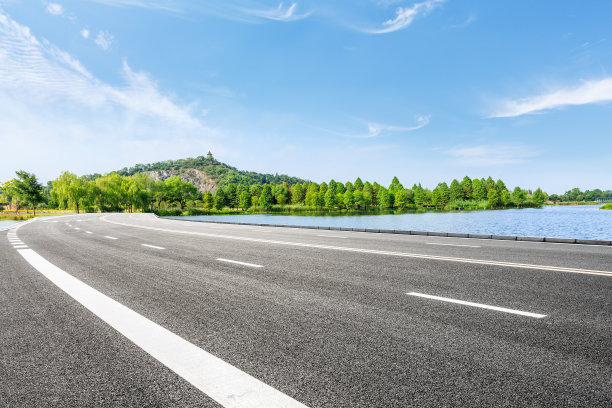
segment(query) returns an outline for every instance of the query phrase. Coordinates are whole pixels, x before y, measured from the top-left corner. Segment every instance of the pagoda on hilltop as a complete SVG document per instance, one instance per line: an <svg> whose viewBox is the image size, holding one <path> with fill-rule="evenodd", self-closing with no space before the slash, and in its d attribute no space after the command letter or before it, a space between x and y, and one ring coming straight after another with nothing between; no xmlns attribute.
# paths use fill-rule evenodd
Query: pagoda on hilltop
<svg viewBox="0 0 612 408"><path fill-rule="evenodd" d="M210 150L209 150L207 154L207 158L212 159L213 159L213 156Z"/></svg>

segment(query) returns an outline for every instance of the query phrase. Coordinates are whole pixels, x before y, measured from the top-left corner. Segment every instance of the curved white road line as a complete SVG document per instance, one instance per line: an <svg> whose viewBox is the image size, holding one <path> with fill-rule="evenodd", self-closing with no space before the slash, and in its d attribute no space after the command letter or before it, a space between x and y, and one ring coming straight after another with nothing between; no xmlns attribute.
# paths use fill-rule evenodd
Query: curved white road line
<svg viewBox="0 0 612 408"><path fill-rule="evenodd" d="M224 407L229 408L308 408L305 405L200 348L84 283L51 263L31 249L19 249L18 251L28 263L66 293L139 347L201 391Z"/></svg>

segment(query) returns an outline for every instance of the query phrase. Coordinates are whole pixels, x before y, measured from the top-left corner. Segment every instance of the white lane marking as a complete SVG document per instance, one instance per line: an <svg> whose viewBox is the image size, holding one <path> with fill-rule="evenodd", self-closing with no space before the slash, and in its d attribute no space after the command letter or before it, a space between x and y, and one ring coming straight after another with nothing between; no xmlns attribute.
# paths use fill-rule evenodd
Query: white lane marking
<svg viewBox="0 0 612 408"><path fill-rule="evenodd" d="M374 254L403 257L411 258L436 260L454 262L500 266L528 269L545 270L550 271L596 275L612 277L612 271L593 270L543 265L527 264L467 258L460 258L432 255L418 254L379 250L334 246L319 244L314 244L247 237L217 234L192 231L187 231L124 223L115 221L107 220L108 215L100 218L102 220L109 223L118 225L164 232L193 235L250 242L255 242L289 246L302 247Z"/></svg>
<svg viewBox="0 0 612 408"><path fill-rule="evenodd" d="M224 407L239 408L257 407L262 408L307 408L306 406L193 344L82 282L45 259L31 249L18 251L33 267L66 293L139 347Z"/></svg>
<svg viewBox="0 0 612 408"><path fill-rule="evenodd" d="M263 268L263 266L261 265L254 264L237 261L228 259L220 258L215 259L218 261L230 263L237 264L245 266L259 268Z"/></svg>
<svg viewBox="0 0 612 408"><path fill-rule="evenodd" d="M23 249L28 248L28 246L24 244L25 245L17 245L13 247L16 249Z"/></svg>
<svg viewBox="0 0 612 408"><path fill-rule="evenodd" d="M480 248L480 246L471 245L455 244L436 243L427 242L426 244L429 245L434 245L447 246L466 247L476 248Z"/></svg>
<svg viewBox="0 0 612 408"><path fill-rule="evenodd" d="M20 241L12 241L11 243L13 246L18 245L22 245L25 243L23 242L19 240Z"/></svg>
<svg viewBox="0 0 612 408"><path fill-rule="evenodd" d="M317 237L334 238L347 238L346 236L332 235L328 235L320 234L315 236L317 236Z"/></svg>
<svg viewBox="0 0 612 408"><path fill-rule="evenodd" d="M72 225L70 224L67 225L70 227L72 227Z"/></svg>
<svg viewBox="0 0 612 408"><path fill-rule="evenodd" d="M543 318L547 315L521 311L500 307L483 304L448 298L436 296L413 292L411 292L406 294L408 295L441 301L475 307L519 315L536 318Z"/></svg>
<svg viewBox="0 0 612 408"><path fill-rule="evenodd" d="M113 240L117 240L118 238L110 236L105 236L103 237L109 239Z"/></svg>
<svg viewBox="0 0 612 408"><path fill-rule="evenodd" d="M84 231L88 234L92 234L92 232L90 231Z"/></svg>
<svg viewBox="0 0 612 408"><path fill-rule="evenodd" d="M158 249L162 250L165 249L165 248L153 245L147 244L140 244L143 246L151 248Z"/></svg>
<svg viewBox="0 0 612 408"><path fill-rule="evenodd" d="M73 228L76 230L80 230L80 228L78 227Z"/></svg>
<svg viewBox="0 0 612 408"><path fill-rule="evenodd" d="M265 230L253 229L250 231L257 232L265 232L263 233L272 232L269 230Z"/></svg>

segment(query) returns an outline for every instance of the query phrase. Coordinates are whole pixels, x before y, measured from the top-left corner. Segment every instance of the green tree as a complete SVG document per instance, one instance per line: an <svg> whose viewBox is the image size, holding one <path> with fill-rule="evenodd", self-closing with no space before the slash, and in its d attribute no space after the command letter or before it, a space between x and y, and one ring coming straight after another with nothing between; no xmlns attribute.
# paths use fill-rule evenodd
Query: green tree
<svg viewBox="0 0 612 408"><path fill-rule="evenodd" d="M388 190L389 192L394 193L400 189L403 189L403 187L398 178L396 177L393 178Z"/></svg>
<svg viewBox="0 0 612 408"><path fill-rule="evenodd" d="M449 197L451 202L463 200L464 198L464 193L463 189L460 184L456 179L453 179L450 186L449 193L450 197Z"/></svg>
<svg viewBox="0 0 612 408"><path fill-rule="evenodd" d="M87 196L87 191L86 182L84 179L77 177L75 174L67 172L62 173L59 178L53 181L53 186L52 193L57 197L57 201L65 208L67 207L75 209L79 215L80 209Z"/></svg>
<svg viewBox="0 0 612 408"><path fill-rule="evenodd" d="M472 199L472 180L467 176L465 176L461 182L461 186L463 191L463 195L464 199L468 200Z"/></svg>
<svg viewBox="0 0 612 408"><path fill-rule="evenodd" d="M212 210L214 206L214 198L211 192L206 190L203 194L203 207L208 210Z"/></svg>
<svg viewBox="0 0 612 408"><path fill-rule="evenodd" d="M393 206L392 197L388 190L384 188L380 187L378 195L379 202L379 206L383 209L387 209L392 207Z"/></svg>
<svg viewBox="0 0 612 408"><path fill-rule="evenodd" d="M487 197L487 192L485 187L482 183L482 181L478 179L474 179L472 182L472 193L473 199L481 201L481 200L485 200Z"/></svg>
<svg viewBox="0 0 612 408"><path fill-rule="evenodd" d="M400 209L404 209L407 207L408 203L408 195L406 190L402 188L402 189L397 190L394 195L394 202L396 207Z"/></svg>
<svg viewBox="0 0 612 408"><path fill-rule="evenodd" d="M165 180L164 182L166 186L168 200L171 202L177 202L181 210L185 209L185 204L187 200L193 200L197 198L198 194L198 190L191 182L182 180L179 176L172 176Z"/></svg>
<svg viewBox="0 0 612 408"><path fill-rule="evenodd" d="M364 185L361 179L358 177L353 184L353 186L356 191L360 191L363 190Z"/></svg>
<svg viewBox="0 0 612 408"><path fill-rule="evenodd" d="M519 208L526 202L526 192L519 187L516 187L513 191L511 195L512 202Z"/></svg>
<svg viewBox="0 0 612 408"><path fill-rule="evenodd" d="M540 206L543 204L546 199L546 197L545 195L540 188L537 188L532 197L532 201L535 205Z"/></svg>
<svg viewBox="0 0 612 408"><path fill-rule="evenodd" d="M487 196L487 200L490 207L491 208L495 208L499 203L499 195L496 189L492 188L488 191Z"/></svg>
<svg viewBox="0 0 612 408"><path fill-rule="evenodd" d="M500 195L500 200L503 206L506 207L511 203L511 196L510 192L506 189L507 190L503 190Z"/></svg>
<svg viewBox="0 0 612 408"><path fill-rule="evenodd" d="M44 200L43 193L43 188L33 173L29 173L25 171L21 170L16 172L18 179L15 179L12 187L15 195L20 203L31 206L34 214L35 215L36 206Z"/></svg>
<svg viewBox="0 0 612 408"><path fill-rule="evenodd" d="M351 209L355 204L355 198L351 188L351 190L346 189L348 190L344 193L343 200L344 198L344 204L347 209Z"/></svg>
<svg viewBox="0 0 612 408"><path fill-rule="evenodd" d="M259 199L259 205L262 209L267 210L271 209L273 204L272 190L271 189L270 185L264 185L262 189L261 195Z"/></svg>
<svg viewBox="0 0 612 408"><path fill-rule="evenodd" d="M336 195L335 191L331 187L331 182L330 184L330 188L328 188L324 195L324 199L325 207L331 209L335 207L336 205Z"/></svg>
<svg viewBox="0 0 612 408"><path fill-rule="evenodd" d="M243 191L240 193L239 200L239 206L244 210L245 210L251 207L251 197L252 197L249 191Z"/></svg>

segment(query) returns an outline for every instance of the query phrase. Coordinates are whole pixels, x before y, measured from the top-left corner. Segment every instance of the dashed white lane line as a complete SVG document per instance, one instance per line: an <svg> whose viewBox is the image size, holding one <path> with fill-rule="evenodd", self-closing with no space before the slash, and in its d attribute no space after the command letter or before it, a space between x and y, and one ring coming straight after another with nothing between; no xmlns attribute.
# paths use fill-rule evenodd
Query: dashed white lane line
<svg viewBox="0 0 612 408"><path fill-rule="evenodd" d="M109 239L113 240L117 240L118 238L110 236L105 236L103 237Z"/></svg>
<svg viewBox="0 0 612 408"><path fill-rule="evenodd" d="M346 238L346 236L334 235L328 235L320 234L315 236L317 236L317 237L334 238Z"/></svg>
<svg viewBox="0 0 612 408"><path fill-rule="evenodd" d="M84 231L88 234L92 234L92 232L90 231Z"/></svg>
<svg viewBox="0 0 612 408"><path fill-rule="evenodd" d="M26 261L62 290L139 347L224 407L229 408L307 408L305 405L200 348L91 287L49 262L31 249L24 249L19 251Z"/></svg>
<svg viewBox="0 0 612 408"><path fill-rule="evenodd" d="M413 292L411 292L406 294L408 295L435 300L480 308L513 314L536 318L542 318L546 317L546 315L505 308L483 304L448 298Z"/></svg>
<svg viewBox="0 0 612 408"><path fill-rule="evenodd" d="M262 265L254 264L238 261L227 259L221 258L217 258L216 260L221 262L225 262L230 263L237 264L250 267L259 268L263 268L263 266Z"/></svg>
<svg viewBox="0 0 612 408"><path fill-rule="evenodd" d="M425 244L430 245L448 246L463 247L479 248L482 246L471 245L455 244L437 243L428 242Z"/></svg>
<svg viewBox="0 0 612 408"><path fill-rule="evenodd" d="M320 244L313 244L300 242L282 241L268 239L200 232L180 230L125 223L116 221L109 220L107 216L102 216L100 220L113 224L136 228L179 234L184 234L215 238L234 240L248 242L254 242L297 247L301 247L373 254L411 258L436 260L443 261L508 267L515 268L530 269L603 276L612 277L612 271L594 270L546 265L528 264L480 259L451 257L390 251L379 250L360 248L335 246Z"/></svg>
<svg viewBox="0 0 612 408"><path fill-rule="evenodd" d="M141 244L142 246L152 248L161 250L165 249L165 248L153 245L147 244Z"/></svg>
<svg viewBox="0 0 612 408"><path fill-rule="evenodd" d="M73 228L76 230L80 230L80 228L78 227Z"/></svg>

